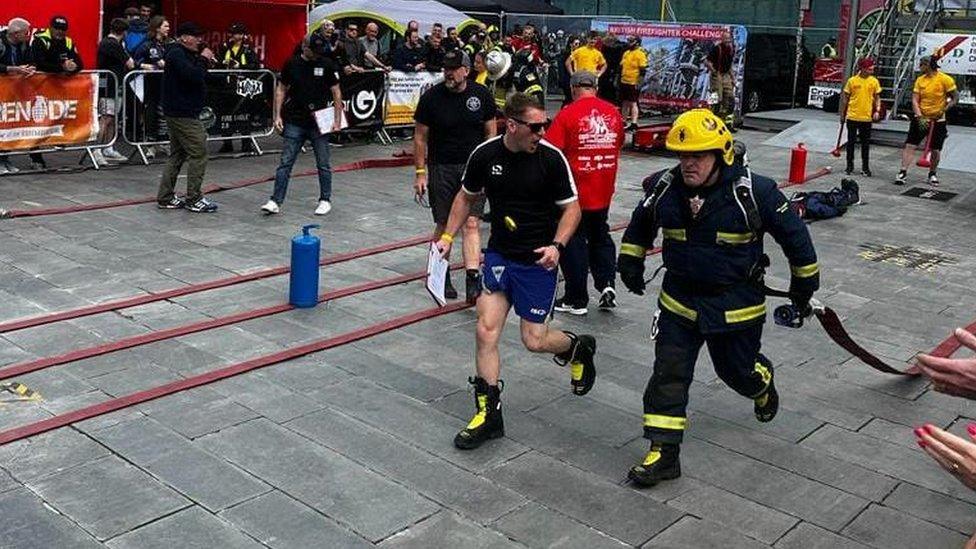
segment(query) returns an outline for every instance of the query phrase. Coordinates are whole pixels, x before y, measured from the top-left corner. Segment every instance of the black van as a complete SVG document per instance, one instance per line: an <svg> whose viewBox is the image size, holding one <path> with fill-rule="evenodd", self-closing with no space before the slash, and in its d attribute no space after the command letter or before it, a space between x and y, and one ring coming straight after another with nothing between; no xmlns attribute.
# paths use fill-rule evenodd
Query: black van
<svg viewBox="0 0 976 549"><path fill-rule="evenodd" d="M743 110L746 114L775 107L789 107L793 85L796 49L796 34L754 33L750 32L747 36L744 73ZM805 106L809 88L812 84L813 56L804 46L801 60L799 77L797 81L796 106Z"/></svg>

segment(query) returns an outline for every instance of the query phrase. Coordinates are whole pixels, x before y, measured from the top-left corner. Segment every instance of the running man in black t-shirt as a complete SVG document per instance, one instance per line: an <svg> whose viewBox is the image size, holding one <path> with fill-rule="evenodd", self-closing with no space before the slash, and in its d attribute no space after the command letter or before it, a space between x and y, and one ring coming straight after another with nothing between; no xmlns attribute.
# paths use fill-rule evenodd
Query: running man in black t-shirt
<svg viewBox="0 0 976 549"><path fill-rule="evenodd" d="M332 133L338 132L341 127L343 106L338 73L339 69L329 57L329 46L325 38L320 33L313 33L301 42L301 52L288 60L283 67L280 80L275 91L275 129L281 133L284 141L281 160L275 174L275 182L272 196L260 209L267 215L278 214L285 197L293 166L306 140L311 143L315 155L319 184L319 199L314 215L324 215L331 211L332 173L329 161L330 151L328 134L321 133L316 122L314 112L327 108L330 101L333 117Z"/></svg>
<svg viewBox="0 0 976 549"><path fill-rule="evenodd" d="M505 105L506 133L483 143L470 156L462 178L462 190L454 200L444 232L436 245L446 255L450 250L453 236L467 217L471 206L483 194L491 205L491 232L482 273L485 291L477 301L476 364L477 375L474 379L477 412L474 417L455 438L454 445L461 449L477 448L486 440L504 436L499 383L500 366L498 344L510 307L521 319L521 337L528 351L554 354L557 364L570 366L572 391L582 396L591 389L596 376L593 360L596 347L595 337L552 329L547 324L555 296L559 256L580 222L581 216L575 184L569 166L561 151L541 138L548 124L544 107L529 95L515 93Z"/></svg>
<svg viewBox="0 0 976 549"><path fill-rule="evenodd" d="M456 49L443 56L444 82L433 86L421 96L415 114L415 128L414 141L416 169L414 191L419 200L429 188L429 201L435 223L434 238L438 238L444 231L451 205L461 186L461 176L468 157L478 144L495 135L495 108L493 97L487 88L467 79L470 63L468 55ZM479 223L484 207L484 200L473 203L463 229L463 256L466 269L466 299L472 303L481 292ZM448 275L445 281L445 297L453 299L458 296Z"/></svg>

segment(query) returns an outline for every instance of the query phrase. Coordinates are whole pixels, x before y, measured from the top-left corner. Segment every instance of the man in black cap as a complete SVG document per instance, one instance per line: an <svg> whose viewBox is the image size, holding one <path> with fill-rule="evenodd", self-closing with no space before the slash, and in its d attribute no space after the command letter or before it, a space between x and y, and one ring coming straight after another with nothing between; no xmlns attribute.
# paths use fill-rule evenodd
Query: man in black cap
<svg viewBox="0 0 976 549"><path fill-rule="evenodd" d="M415 113L414 153L416 166L414 192L419 202L429 190L429 201L435 223L434 240L443 234L453 201L459 191L466 161L473 150L485 140L495 136L496 128L494 120L496 110L492 93L483 86L467 79L470 63L468 55L457 49L445 54L443 60L444 82L433 86L420 97ZM473 303L481 292L479 222L484 209L484 197L473 203L463 228L463 254L466 271L466 299ZM458 298L449 276L445 279L445 297L452 299Z"/></svg>
<svg viewBox="0 0 976 549"><path fill-rule="evenodd" d="M266 214L277 214L284 200L293 166L305 142L309 140L315 154L319 183L319 202L314 215L326 215L331 209L332 172L329 162L329 134L320 133L314 113L327 108L331 99L333 121L331 134L341 129L342 99L339 82L339 68L329 55L331 47L326 38L319 33L313 33L301 43L300 52L285 63L275 93L275 127L282 135L284 141L281 160L276 172L273 194L260 210Z"/></svg>
<svg viewBox="0 0 976 549"><path fill-rule="evenodd" d="M177 32L177 43L166 53L162 87L162 105L167 124L171 146L171 155L162 176L157 197L157 204L160 209L174 209L185 208L191 212L208 213L217 211L217 204L204 197L202 193L202 185L207 163L206 130L200 116L204 108L207 66L214 61L213 53L208 49L202 47L203 30L195 23L187 21L179 25ZM174 192L177 178L183 164L188 162L186 198L176 196Z"/></svg>
<svg viewBox="0 0 976 549"><path fill-rule="evenodd" d="M67 36L68 22L64 16L56 16L51 19L49 28L35 34L31 46L32 50L31 57L37 69L42 72L61 74L72 74L83 70L83 64L71 38Z"/></svg>

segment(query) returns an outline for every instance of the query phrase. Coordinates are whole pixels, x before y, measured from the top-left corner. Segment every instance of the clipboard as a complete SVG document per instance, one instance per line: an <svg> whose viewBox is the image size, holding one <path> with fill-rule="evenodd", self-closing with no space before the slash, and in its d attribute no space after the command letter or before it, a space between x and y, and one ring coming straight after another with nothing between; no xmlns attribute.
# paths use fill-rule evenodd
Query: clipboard
<svg viewBox="0 0 976 549"><path fill-rule="evenodd" d="M441 307L445 306L447 301L444 292L445 283L449 270L449 262L441 256L441 252L437 249L436 244L431 242L428 254L427 268L426 289L437 304Z"/></svg>
<svg viewBox="0 0 976 549"><path fill-rule="evenodd" d="M320 134L327 134L332 133L335 116L335 108L331 106L325 108L313 111L313 116ZM340 130L348 128L348 123L341 110L340 113L341 119L340 126Z"/></svg>

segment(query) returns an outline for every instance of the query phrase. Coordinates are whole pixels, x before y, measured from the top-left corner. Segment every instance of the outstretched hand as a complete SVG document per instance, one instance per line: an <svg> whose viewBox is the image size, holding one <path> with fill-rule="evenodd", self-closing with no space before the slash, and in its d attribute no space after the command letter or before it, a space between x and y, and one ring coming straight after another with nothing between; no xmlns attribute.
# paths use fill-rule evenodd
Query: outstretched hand
<svg viewBox="0 0 976 549"><path fill-rule="evenodd" d="M943 468L970 489L976 490L976 443L964 439L930 424L927 424L914 430L919 446ZM976 440L976 424L970 424L967 428L970 439Z"/></svg>
<svg viewBox="0 0 976 549"><path fill-rule="evenodd" d="M918 354L916 365L923 375L930 379L935 390L947 394L976 400L976 358L948 358L936 357L925 354ZM976 352L976 336L961 328L957 328L952 335L960 344Z"/></svg>

